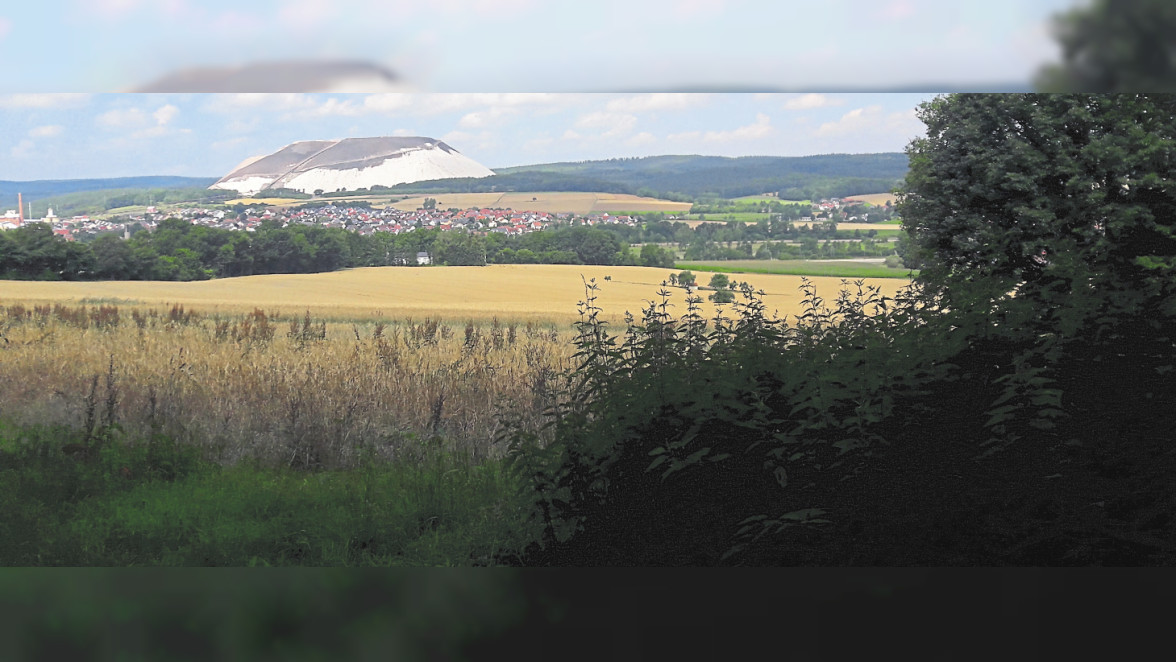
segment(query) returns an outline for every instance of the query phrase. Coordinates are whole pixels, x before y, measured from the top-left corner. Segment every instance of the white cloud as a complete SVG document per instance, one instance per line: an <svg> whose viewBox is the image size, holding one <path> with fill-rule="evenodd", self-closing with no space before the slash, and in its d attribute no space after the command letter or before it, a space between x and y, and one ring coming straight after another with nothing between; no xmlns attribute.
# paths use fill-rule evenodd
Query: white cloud
<svg viewBox="0 0 1176 662"><path fill-rule="evenodd" d="M142 125L147 122L147 116L143 111L137 108L130 108L126 109L112 109L101 114L96 118L96 122L103 126L113 128Z"/></svg>
<svg viewBox="0 0 1176 662"><path fill-rule="evenodd" d="M681 20L695 20L713 17L723 13L727 8L728 0L675 0L672 10L675 17Z"/></svg>
<svg viewBox="0 0 1176 662"><path fill-rule="evenodd" d="M400 128L393 130L391 136L404 137L417 136L419 133L409 129Z"/></svg>
<svg viewBox="0 0 1176 662"><path fill-rule="evenodd" d="M518 112L516 108L507 106L495 106L484 110L474 111L463 116L458 122L458 126L465 128L483 128L497 123L502 119Z"/></svg>
<svg viewBox="0 0 1176 662"><path fill-rule="evenodd" d="M36 127L30 130L28 134L31 137L35 138L54 137L59 135L63 132L64 127L60 125L46 125Z"/></svg>
<svg viewBox="0 0 1176 662"><path fill-rule="evenodd" d="M915 8L911 0L893 0L880 8L876 13L878 17L888 20L897 20L909 17L915 14Z"/></svg>
<svg viewBox="0 0 1176 662"><path fill-rule="evenodd" d="M87 94L68 93L40 94L27 94L20 94L0 95L0 107L14 109L46 109L69 108L85 105L88 101L91 95Z"/></svg>
<svg viewBox="0 0 1176 662"><path fill-rule="evenodd" d="M376 114L426 116L463 112L473 116L463 120L465 128L480 128L493 119L500 118L525 107L538 114L546 114L581 102L580 95L540 93L441 93L423 94L390 92L375 94L276 94L254 93L211 95L214 99L205 106L205 110L224 113L265 110L287 113L282 119L310 119L324 117L353 117Z"/></svg>
<svg viewBox="0 0 1176 662"><path fill-rule="evenodd" d="M338 13L334 0L296 0L292 2L287 2L278 13L278 20L287 27L298 30L308 30L321 27Z"/></svg>
<svg viewBox="0 0 1176 662"><path fill-rule="evenodd" d="M740 140L760 139L772 135L776 130L771 124L770 117L762 113L757 113L755 122L729 131L707 131L702 138L708 142L726 142Z"/></svg>
<svg viewBox="0 0 1176 662"><path fill-rule="evenodd" d="M632 113L665 110L679 110L701 106L709 103L713 95L698 93L656 93L623 97L609 101L605 107L608 111L615 112Z"/></svg>
<svg viewBox="0 0 1176 662"><path fill-rule="evenodd" d="M656 142L656 138L649 132L642 132L633 136L626 141L626 144L632 146L639 146Z"/></svg>
<svg viewBox="0 0 1176 662"><path fill-rule="evenodd" d="M910 136L921 134L924 130L924 126L917 118L915 109L911 109L885 114L881 106L874 105L848 111L837 121L823 123L814 134L823 137L837 137L872 134L883 132L891 134L898 133Z"/></svg>
<svg viewBox="0 0 1176 662"><path fill-rule="evenodd" d="M211 112L229 113L244 110L292 111L314 107L318 103L313 96L299 93L238 93L236 94L214 94L208 95L211 99L204 109Z"/></svg>
<svg viewBox="0 0 1176 662"><path fill-rule="evenodd" d="M817 130L816 135L821 136L839 136L859 132L875 124L882 112L881 106L872 106L854 109L846 113L837 121L823 123Z"/></svg>
<svg viewBox="0 0 1176 662"><path fill-rule="evenodd" d="M35 143L31 140L25 139L10 149L10 155L15 158L22 158L31 154Z"/></svg>
<svg viewBox="0 0 1176 662"><path fill-rule="evenodd" d="M228 10L220 13L209 23L209 28L217 33L234 32L250 32L265 29L265 23L262 18L252 13L233 10Z"/></svg>
<svg viewBox="0 0 1176 662"><path fill-rule="evenodd" d="M85 2L79 3L91 11L107 18L120 18L130 12L138 8L142 0L86 0Z"/></svg>
<svg viewBox="0 0 1176 662"><path fill-rule="evenodd" d="M441 136L440 140L468 155L470 149L481 150L493 149L499 144L495 135L488 131L483 131L476 134L458 130L454 130Z"/></svg>
<svg viewBox="0 0 1176 662"><path fill-rule="evenodd" d="M810 93L789 99L784 103L783 108L787 110L806 110L834 106L844 105L845 100L832 98L824 94L814 93Z"/></svg>
<svg viewBox="0 0 1176 662"><path fill-rule="evenodd" d="M562 136L562 140L580 140L584 137L577 132L571 129L567 129Z"/></svg>
<svg viewBox="0 0 1176 662"><path fill-rule="evenodd" d="M442 141L452 145L454 143L460 143L471 140L473 138L473 134L464 131L454 130L441 136Z"/></svg>
<svg viewBox="0 0 1176 662"><path fill-rule="evenodd" d="M541 138L533 138L523 143L522 148L526 151L540 151L552 145L554 141L551 138L543 137Z"/></svg>
<svg viewBox="0 0 1176 662"><path fill-rule="evenodd" d="M169 124L181 112L175 105L165 104L149 114L138 108L120 108L112 109L101 114L95 120L100 125L111 129L126 128L134 128L139 129L130 134L131 139L153 138L169 135L176 132L183 133L191 133L190 129L173 129Z"/></svg>
<svg viewBox="0 0 1176 662"><path fill-rule="evenodd" d="M612 137L627 133L636 125L638 118L634 115L623 113L613 113L601 111L597 111L582 116L576 121L574 126L581 129L590 128L605 129L601 135L603 137Z"/></svg>
<svg viewBox="0 0 1176 662"><path fill-rule="evenodd" d="M180 111L175 105L167 104L154 111L153 115L159 126L167 125Z"/></svg>
<svg viewBox="0 0 1176 662"><path fill-rule="evenodd" d="M709 143L725 143L761 139L774 135L777 131L771 124L771 120L769 116L763 113L757 113L755 122L731 130L721 131L692 131L670 134L666 136L667 141L680 142L690 142L703 141Z"/></svg>
<svg viewBox="0 0 1176 662"><path fill-rule="evenodd" d="M531 10L536 4L536 0L432 0L427 6L426 13L438 10L446 14L467 14L472 13L482 18L514 18ZM423 5L416 0L401 0L397 2L386 2L368 3L380 8L388 7L397 13L413 12Z"/></svg>
<svg viewBox="0 0 1176 662"><path fill-rule="evenodd" d="M211 143L210 147L215 150L219 150L232 148L245 142L247 138L240 136Z"/></svg>
<svg viewBox="0 0 1176 662"><path fill-rule="evenodd" d="M225 125L225 130L230 133L250 133L260 125L260 120L254 116L248 119L233 119Z"/></svg>

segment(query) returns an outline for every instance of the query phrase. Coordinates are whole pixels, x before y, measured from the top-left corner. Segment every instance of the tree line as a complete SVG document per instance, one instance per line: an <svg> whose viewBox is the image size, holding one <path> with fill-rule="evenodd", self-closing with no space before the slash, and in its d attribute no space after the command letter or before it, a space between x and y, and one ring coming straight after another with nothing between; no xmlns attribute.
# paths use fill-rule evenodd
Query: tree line
<svg viewBox="0 0 1176 662"><path fill-rule="evenodd" d="M48 225L36 223L0 234L0 278L32 280L190 280L278 273L315 273L354 267L417 265L417 253L428 253L433 264L462 265L509 264L586 264L673 267L677 250L651 244L679 244L691 259L721 259L827 257L891 254L886 242L875 242L869 233L840 231L830 222L799 227L782 220L701 224L693 229L681 222L653 221L631 226L617 224L600 227L566 226L515 236L496 233L475 234L460 230L423 229L401 234L381 232L365 235L339 228L304 225L281 226L277 221L264 221L255 233L199 226L179 219L165 219L152 231L137 230L125 241L116 232L103 235L89 242L70 242L54 234ZM797 240L795 247L779 243L761 245L759 251L750 252L750 242ZM844 247L827 241L836 238L860 239L860 244ZM630 244L644 244L638 252Z"/></svg>
<svg viewBox="0 0 1176 662"><path fill-rule="evenodd" d="M163 280L184 281L263 274L324 272L353 267L418 265L417 253L427 253L434 264L477 265L500 263L638 264L628 247L616 234L596 228L566 227L514 237L493 234L482 236L459 230L422 229L402 234L380 232L364 235L338 228L303 225L282 227L273 221L264 222L256 232L242 232L195 225L176 218L161 221L153 232L138 231L127 241L112 232L87 243L65 241L44 224L31 224L0 234L0 277L7 279L66 280Z"/></svg>

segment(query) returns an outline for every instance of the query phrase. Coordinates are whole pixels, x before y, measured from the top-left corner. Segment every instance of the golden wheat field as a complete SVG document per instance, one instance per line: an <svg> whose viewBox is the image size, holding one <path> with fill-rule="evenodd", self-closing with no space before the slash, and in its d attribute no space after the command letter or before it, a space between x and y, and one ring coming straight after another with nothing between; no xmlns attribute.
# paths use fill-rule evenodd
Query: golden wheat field
<svg viewBox="0 0 1176 662"><path fill-rule="evenodd" d="M386 459L412 459L421 450L420 440L439 435L453 448L477 459L503 450L491 445L503 412L514 412L525 424L537 421L574 350L570 332L532 324L443 324L434 320L356 323L329 322L306 317L277 321L259 311L247 315L209 316L181 307L127 310L116 306L32 306L0 304L0 349L6 378L0 381L0 417L19 425L62 424L84 428L113 421L134 438L144 439L155 430L205 449L210 456L229 465L250 457L277 466L320 467L353 466L364 448Z"/></svg>
<svg viewBox="0 0 1176 662"><path fill-rule="evenodd" d="M570 323L578 319L577 304L585 299L585 279L595 279L598 286L597 303L606 318L618 320L628 311L637 315L675 270L641 267L574 265L492 265L480 267L376 267L315 274L275 274L192 282L142 282L138 281L62 282L6 281L0 288L0 305L46 303L116 302L124 305L158 306L179 303L206 314L250 312L255 308L297 316L308 310L315 316L330 319L394 319L430 317L453 321L488 320ZM765 292L766 310L789 316L800 314L800 276L743 274L732 277ZM841 286L839 277L811 277L823 298L833 300ZM868 282L881 288L882 295L893 296L906 282L900 279L875 279ZM685 308L686 290L669 287L672 310L679 313ZM701 312L709 318L715 313L714 305L704 301ZM697 283L705 285L711 276L700 272Z"/></svg>
<svg viewBox="0 0 1176 662"><path fill-rule="evenodd" d="M897 196L892 193L878 193L874 194L870 194L846 196L846 199L859 200L871 204L882 206L889 200L893 203L897 203Z"/></svg>

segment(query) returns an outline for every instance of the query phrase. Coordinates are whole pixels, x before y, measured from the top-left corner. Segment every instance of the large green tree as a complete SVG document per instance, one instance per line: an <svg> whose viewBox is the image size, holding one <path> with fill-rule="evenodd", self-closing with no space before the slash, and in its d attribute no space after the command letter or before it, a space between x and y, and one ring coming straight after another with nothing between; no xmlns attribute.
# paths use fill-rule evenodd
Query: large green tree
<svg viewBox="0 0 1176 662"><path fill-rule="evenodd" d="M1173 48L1173 33L1176 29L1176 4L1168 0L1096 0L1058 16L1055 21L1055 33L1062 50L1063 62L1045 67L1039 72L1036 82L1038 89L1045 92L1176 92L1176 52Z"/></svg>
<svg viewBox="0 0 1176 662"><path fill-rule="evenodd" d="M926 136L909 144L910 168L898 207L911 243L909 253L922 267L920 279L957 306L1011 306L1014 298L1029 305L1100 313L1101 317L1172 312L1176 260L1176 97L1169 95L1033 95L959 94L936 98L919 106L918 115L927 126Z"/></svg>

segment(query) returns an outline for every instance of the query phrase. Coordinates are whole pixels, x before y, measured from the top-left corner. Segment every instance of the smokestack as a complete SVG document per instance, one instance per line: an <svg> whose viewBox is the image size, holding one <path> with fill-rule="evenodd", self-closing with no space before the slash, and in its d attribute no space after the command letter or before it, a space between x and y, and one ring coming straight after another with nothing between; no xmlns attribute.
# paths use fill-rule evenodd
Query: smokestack
<svg viewBox="0 0 1176 662"><path fill-rule="evenodd" d="M22 193L18 193L18 226L22 226L24 219L24 210Z"/></svg>

